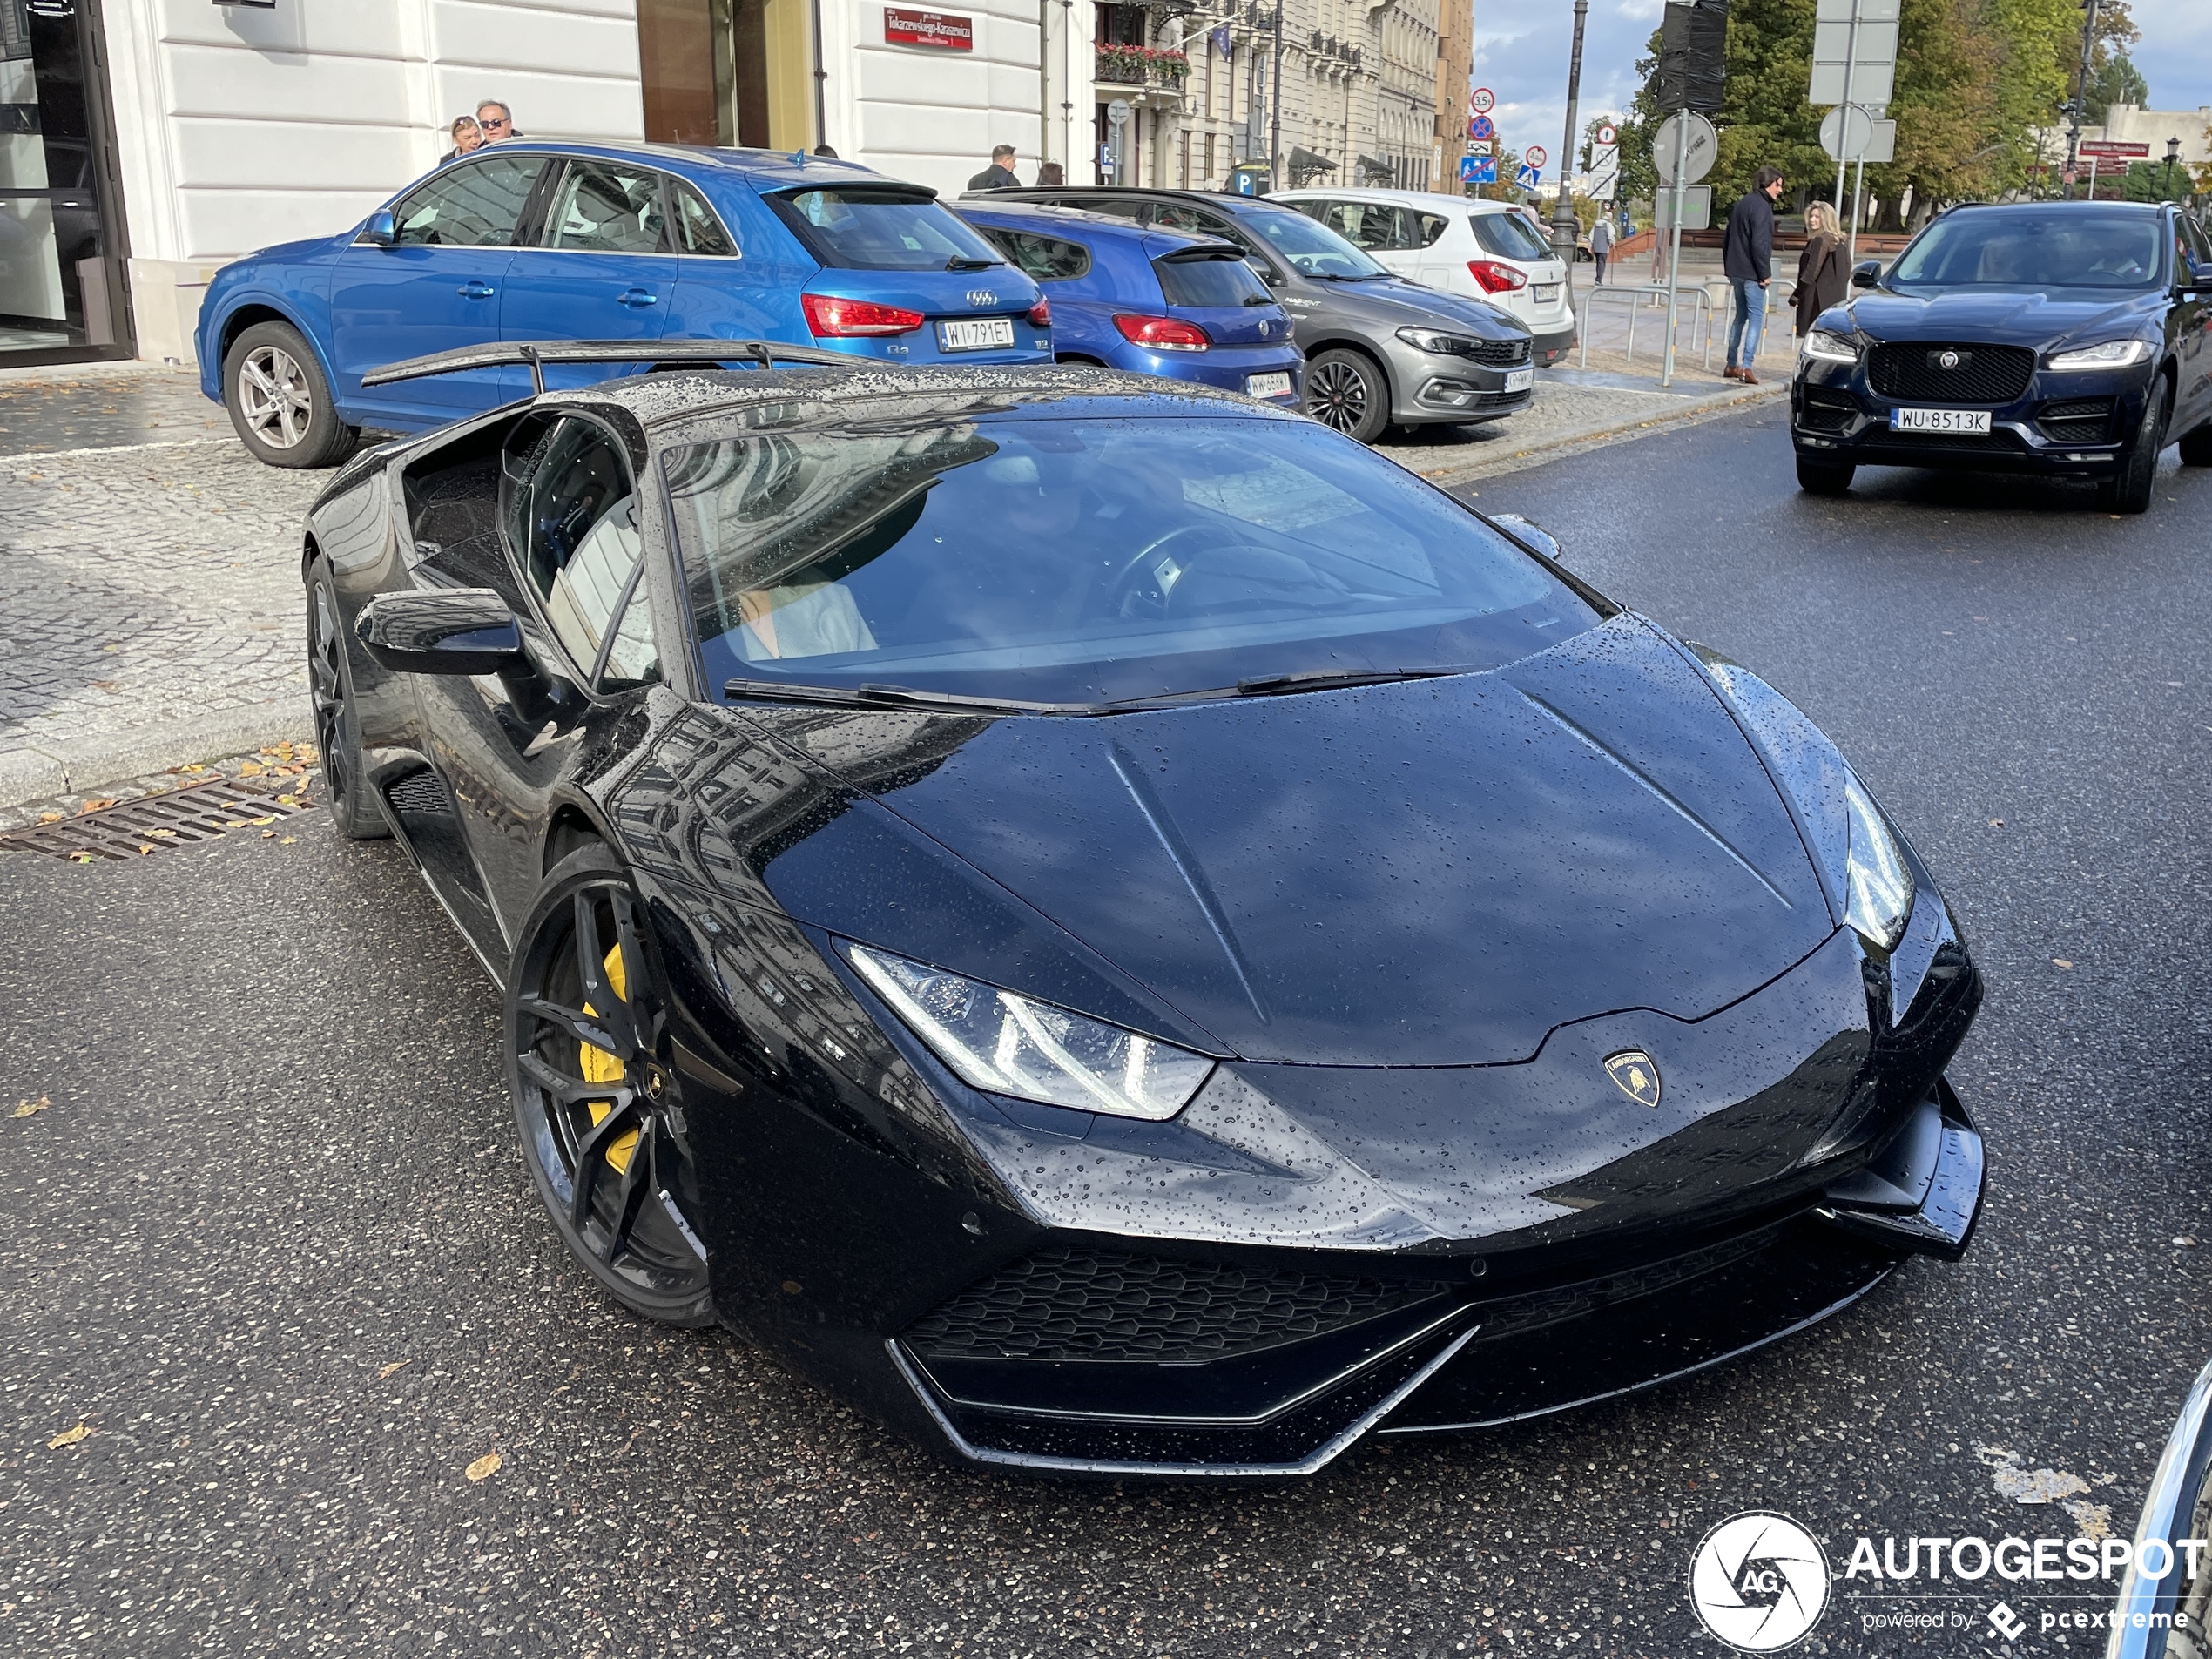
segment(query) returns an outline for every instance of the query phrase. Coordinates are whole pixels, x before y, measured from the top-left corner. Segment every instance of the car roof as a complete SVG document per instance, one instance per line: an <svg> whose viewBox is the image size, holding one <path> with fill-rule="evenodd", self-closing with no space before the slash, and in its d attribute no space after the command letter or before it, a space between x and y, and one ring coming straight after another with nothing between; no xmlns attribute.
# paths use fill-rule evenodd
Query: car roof
<svg viewBox="0 0 2212 1659"><path fill-rule="evenodd" d="M1440 192L1378 187L1347 187L1339 189L1308 186L1278 193L1279 198L1343 199L1427 207L1446 214L1463 209L1476 213L1521 212L1519 205Z"/></svg>
<svg viewBox="0 0 2212 1659"><path fill-rule="evenodd" d="M773 404L776 428L836 422L868 411L948 421L1005 412L1025 405L1109 403L1116 416L1204 414L1256 419L1305 421L1305 415L1199 384L1081 366L899 367L857 358L853 368L749 370L674 370L624 376L589 388L546 395L538 401L545 408L613 406L653 432L746 415ZM744 421L745 429L761 429L762 421Z"/></svg>
<svg viewBox="0 0 2212 1659"><path fill-rule="evenodd" d="M1011 228L1058 229L1065 234L1117 238L1140 246L1184 245L1226 247L1234 246L1223 238L1160 226L1146 226L1123 217L1047 203L1011 203L1001 206L965 199L949 205L961 216L998 216Z"/></svg>
<svg viewBox="0 0 2212 1659"><path fill-rule="evenodd" d="M1271 206L1269 198L1244 196L1231 192L1170 188L1113 185L1066 185L1059 186L1029 186L964 194L961 200L968 201L988 198L1007 199L1010 203L1035 202L1038 206L1059 203L1073 206L1064 199L1085 197L1188 201L1230 212Z"/></svg>
<svg viewBox="0 0 2212 1659"><path fill-rule="evenodd" d="M759 189L773 190L804 185L826 185L846 182L879 181L920 192L936 193L929 187L892 178L854 162L786 152L615 139L566 140L525 137L488 146L473 153L534 153L651 161L654 165L695 177L722 176L741 178Z"/></svg>

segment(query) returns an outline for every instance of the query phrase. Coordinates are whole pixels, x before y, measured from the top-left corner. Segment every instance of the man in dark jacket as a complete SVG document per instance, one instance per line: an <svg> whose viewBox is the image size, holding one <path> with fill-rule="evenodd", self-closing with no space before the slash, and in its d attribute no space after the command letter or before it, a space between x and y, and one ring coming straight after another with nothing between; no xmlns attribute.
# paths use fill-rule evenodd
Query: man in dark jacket
<svg viewBox="0 0 2212 1659"><path fill-rule="evenodd" d="M1756 385L1757 378L1750 366L1757 356L1762 335L1768 286L1770 280L1774 222L1773 203L1784 186L1782 172L1767 165L1757 172L1753 190L1738 199L1730 211L1724 235L1723 269L1735 299L1724 377Z"/></svg>
<svg viewBox="0 0 2212 1659"><path fill-rule="evenodd" d="M985 171L974 176L968 181L968 189L974 191L1019 188L1021 182L1011 168L1016 155L1015 147L1010 145L998 145L992 152L990 166Z"/></svg>

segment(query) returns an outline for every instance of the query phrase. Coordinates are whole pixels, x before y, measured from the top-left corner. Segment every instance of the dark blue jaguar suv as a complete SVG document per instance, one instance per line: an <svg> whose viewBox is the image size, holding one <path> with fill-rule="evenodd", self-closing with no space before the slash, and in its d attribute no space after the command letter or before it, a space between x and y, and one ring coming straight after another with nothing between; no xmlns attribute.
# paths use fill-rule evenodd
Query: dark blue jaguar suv
<svg viewBox="0 0 2212 1659"><path fill-rule="evenodd" d="M2042 202L1966 206L1938 218L1908 245L1885 273L1871 260L1853 270L1854 296L1822 314L1808 334L1790 398L1799 484L1812 494L1842 495L1862 464L1982 469L2094 481L2105 510L2141 514L2148 508L2160 452L2177 440L2184 465L2212 465L2212 243L2188 214L2173 206L2114 203Z"/></svg>

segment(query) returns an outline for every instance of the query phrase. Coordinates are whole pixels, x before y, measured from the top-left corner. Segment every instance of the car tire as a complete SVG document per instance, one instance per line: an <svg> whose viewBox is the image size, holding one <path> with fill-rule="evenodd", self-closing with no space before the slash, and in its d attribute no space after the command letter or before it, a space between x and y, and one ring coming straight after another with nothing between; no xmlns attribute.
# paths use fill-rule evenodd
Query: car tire
<svg viewBox="0 0 2212 1659"><path fill-rule="evenodd" d="M323 469L341 462L355 448L360 430L341 421L317 357L297 330L284 323L263 322L243 330L225 354L222 369L223 398L237 434L248 450L266 464L287 469Z"/></svg>
<svg viewBox="0 0 2212 1659"><path fill-rule="evenodd" d="M674 1326L703 1327L715 1319L705 1252L680 1206L693 1190L676 1071L664 1064L669 1008L644 907L621 861L596 840L566 855L551 869L518 936L504 1001L506 1069L525 1163L554 1227L573 1256L614 1299L640 1318Z"/></svg>
<svg viewBox="0 0 2212 1659"><path fill-rule="evenodd" d="M1801 489L1811 495L1832 497L1844 496L1849 491L1855 475L1856 465L1817 462L1799 456L1796 462L1797 475Z"/></svg>
<svg viewBox="0 0 2212 1659"><path fill-rule="evenodd" d="M1366 445L1376 442L1388 427L1390 413L1389 383L1380 367L1363 352L1342 347L1322 351L1309 358L1306 367L1304 408L1308 416Z"/></svg>
<svg viewBox="0 0 2212 1659"><path fill-rule="evenodd" d="M2212 467L2212 421L2209 421L2182 435L2178 442L2178 454L2182 465L2194 467Z"/></svg>
<svg viewBox="0 0 2212 1659"><path fill-rule="evenodd" d="M351 840L386 839L392 830L370 795L348 658L344 646L342 616L327 559L318 557L310 570L307 598L307 629L309 688L326 802L339 833Z"/></svg>
<svg viewBox="0 0 2212 1659"><path fill-rule="evenodd" d="M2117 475L2099 484L2099 504L2103 510L2114 514L2138 515L2147 512L2151 503L2158 458L2164 447L2173 403L2170 388L2162 381L2154 384L2154 400L2128 449Z"/></svg>

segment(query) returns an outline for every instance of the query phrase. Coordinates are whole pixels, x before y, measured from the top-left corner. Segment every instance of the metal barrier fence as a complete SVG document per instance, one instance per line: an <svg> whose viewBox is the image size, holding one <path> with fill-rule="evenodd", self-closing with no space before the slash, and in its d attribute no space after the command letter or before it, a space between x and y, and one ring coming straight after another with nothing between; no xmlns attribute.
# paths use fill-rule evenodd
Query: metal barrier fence
<svg viewBox="0 0 2212 1659"><path fill-rule="evenodd" d="M1715 334L1721 317L1733 309L1733 287L1723 279L1711 278L1703 282L1678 282L1672 291L1696 303L1690 317L1689 346L1698 348L1702 332L1701 367L1709 371ZM1586 322L1589 308L1597 300L1626 297L1649 300L1649 305L1632 304L1629 307L1626 361L1633 363L1638 313L1663 307L1670 289L1663 283L1629 286L1605 284L1581 291L1576 297L1582 308L1579 317ZM1760 354L1766 349L1775 312L1789 308L1777 304L1782 286L1777 281L1765 289L1764 320L1760 337ZM1578 366L1587 368L1591 332L1585 325L1579 328L1581 350ZM1664 335L1662 328L1661 349L1663 354Z"/></svg>

